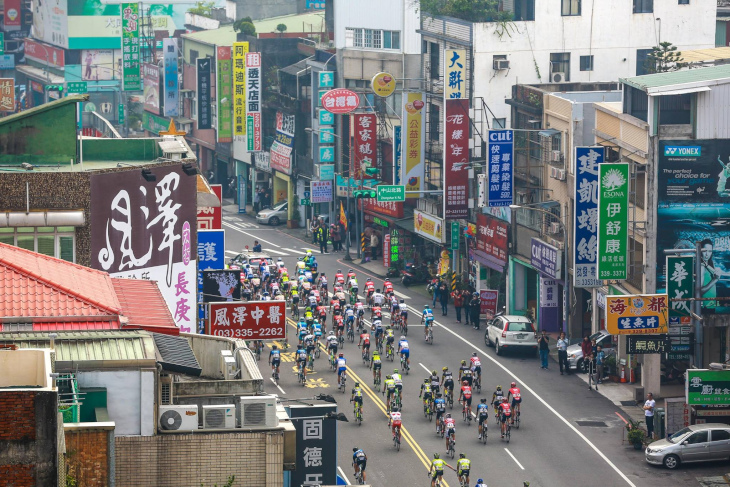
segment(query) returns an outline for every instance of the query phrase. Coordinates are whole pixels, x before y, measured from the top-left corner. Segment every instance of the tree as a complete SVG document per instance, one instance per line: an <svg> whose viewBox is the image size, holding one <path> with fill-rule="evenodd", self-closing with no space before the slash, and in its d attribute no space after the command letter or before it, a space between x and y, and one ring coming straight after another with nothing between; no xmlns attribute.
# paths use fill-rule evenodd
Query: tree
<svg viewBox="0 0 730 487"><path fill-rule="evenodd" d="M668 72L680 70L688 65L683 59L681 51L670 42L660 42L660 45L652 47L652 52L648 54L646 62L646 69L649 74Z"/></svg>
<svg viewBox="0 0 730 487"><path fill-rule="evenodd" d="M277 30L280 34L280 35L284 33L287 29L287 25L282 23L281 23L276 26L276 32Z"/></svg>
<svg viewBox="0 0 730 487"><path fill-rule="evenodd" d="M210 2L198 1L195 6L187 10L189 13L202 16L209 17L210 19L212 10L215 6L215 2L211 1Z"/></svg>
<svg viewBox="0 0 730 487"><path fill-rule="evenodd" d="M245 17L233 23L234 31L242 33L249 36L256 36L256 29L251 18L249 17Z"/></svg>

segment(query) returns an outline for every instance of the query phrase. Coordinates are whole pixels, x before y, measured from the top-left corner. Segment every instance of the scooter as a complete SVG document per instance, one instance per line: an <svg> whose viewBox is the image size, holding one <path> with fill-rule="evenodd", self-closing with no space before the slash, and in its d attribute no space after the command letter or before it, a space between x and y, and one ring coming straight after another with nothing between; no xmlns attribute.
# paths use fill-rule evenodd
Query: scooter
<svg viewBox="0 0 730 487"><path fill-rule="evenodd" d="M666 384L672 382L678 382L682 384L685 382L685 371L678 368L675 363L670 364L672 365L667 364L661 372L660 379L660 384Z"/></svg>
<svg viewBox="0 0 730 487"><path fill-rule="evenodd" d="M402 271L401 281L404 286L408 286L415 283L423 283L427 282L430 277L427 266L423 265L417 266L410 264Z"/></svg>

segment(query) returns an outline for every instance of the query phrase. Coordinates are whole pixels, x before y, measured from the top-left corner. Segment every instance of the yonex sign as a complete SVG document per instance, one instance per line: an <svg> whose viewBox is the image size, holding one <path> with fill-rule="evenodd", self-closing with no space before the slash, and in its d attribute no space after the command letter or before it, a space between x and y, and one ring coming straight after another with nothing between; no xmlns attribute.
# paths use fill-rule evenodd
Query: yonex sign
<svg viewBox="0 0 730 487"><path fill-rule="evenodd" d="M701 146L672 146L668 145L664 147L664 156L671 157L701 157Z"/></svg>

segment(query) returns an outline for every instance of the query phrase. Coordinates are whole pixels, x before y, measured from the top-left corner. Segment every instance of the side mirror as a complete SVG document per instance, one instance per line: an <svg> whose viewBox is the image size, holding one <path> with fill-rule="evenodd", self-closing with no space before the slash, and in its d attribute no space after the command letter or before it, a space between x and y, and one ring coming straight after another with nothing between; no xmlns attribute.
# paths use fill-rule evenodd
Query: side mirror
<svg viewBox="0 0 730 487"><path fill-rule="evenodd" d="M686 441L682 442L683 447L684 446L689 444L689 441L685 440Z"/></svg>

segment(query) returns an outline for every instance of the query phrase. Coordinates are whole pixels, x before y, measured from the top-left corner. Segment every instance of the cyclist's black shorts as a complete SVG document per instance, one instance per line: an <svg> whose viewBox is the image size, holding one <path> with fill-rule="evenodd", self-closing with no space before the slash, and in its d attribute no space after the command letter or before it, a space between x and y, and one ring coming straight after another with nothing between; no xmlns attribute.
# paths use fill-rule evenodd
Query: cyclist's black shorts
<svg viewBox="0 0 730 487"><path fill-rule="evenodd" d="M459 476L464 476L468 477L469 475L470 469L464 469L459 471Z"/></svg>
<svg viewBox="0 0 730 487"><path fill-rule="evenodd" d="M363 399L361 396L357 396L353 398L354 405L355 404L359 404L361 407L363 403Z"/></svg>
<svg viewBox="0 0 730 487"><path fill-rule="evenodd" d="M298 304L299 302L299 296L292 296L292 300L293 304Z"/></svg>
<svg viewBox="0 0 730 487"><path fill-rule="evenodd" d="M394 339L395 339L393 335L393 337L389 336L388 338L387 336L387 343L390 344L394 343Z"/></svg>
<svg viewBox="0 0 730 487"><path fill-rule="evenodd" d="M436 410L436 419L437 421L445 414L445 410L442 411Z"/></svg>
<svg viewBox="0 0 730 487"><path fill-rule="evenodd" d="M432 393L430 392L426 393L424 393L423 397L424 401L430 401L432 398Z"/></svg>
<svg viewBox="0 0 730 487"><path fill-rule="evenodd" d="M362 345L362 349L363 351L368 350L369 352L370 344L371 343L363 343Z"/></svg>
<svg viewBox="0 0 730 487"><path fill-rule="evenodd" d="M481 376L481 370L482 372L481 366L477 366L474 368L474 372L480 376Z"/></svg>
<svg viewBox="0 0 730 487"><path fill-rule="evenodd" d="M380 370L382 366L382 363L373 363L373 370Z"/></svg>
<svg viewBox="0 0 730 487"><path fill-rule="evenodd" d="M279 367L280 363L280 359L277 358L272 360L272 367Z"/></svg>
<svg viewBox="0 0 730 487"><path fill-rule="evenodd" d="M500 421L503 423L505 423L511 416L512 415L508 416L503 413L500 413Z"/></svg>
<svg viewBox="0 0 730 487"><path fill-rule="evenodd" d="M514 409L516 405L521 403L522 401L522 399L517 399L513 397L512 400L512 408Z"/></svg>
<svg viewBox="0 0 730 487"><path fill-rule="evenodd" d="M463 398L463 400L466 406L471 406L472 400L472 398L470 397L468 398Z"/></svg>
<svg viewBox="0 0 730 487"><path fill-rule="evenodd" d="M366 465L367 460L363 459L361 460L357 460L356 464L359 466L360 466L360 471L363 472L365 471Z"/></svg>
<svg viewBox="0 0 730 487"><path fill-rule="evenodd" d="M337 353L338 345L334 344L330 344L328 348L332 351L335 356Z"/></svg>
<svg viewBox="0 0 730 487"><path fill-rule="evenodd" d="M449 390L453 391L454 385L454 384L453 380L446 380L444 384L444 390Z"/></svg>
<svg viewBox="0 0 730 487"><path fill-rule="evenodd" d="M478 424L480 424L480 426L483 422L487 421L488 415L489 414L479 414L478 417Z"/></svg>
<svg viewBox="0 0 730 487"><path fill-rule="evenodd" d="M306 353L314 352L315 348L315 346L313 345L307 345L306 351L308 352Z"/></svg>
<svg viewBox="0 0 730 487"><path fill-rule="evenodd" d="M396 384L395 386L396 390L400 391L399 392L399 393L402 392L402 384Z"/></svg>
<svg viewBox="0 0 730 487"><path fill-rule="evenodd" d="M440 391L440 386L439 384L433 385L435 384L431 384L431 389L434 394L438 394Z"/></svg>
<svg viewBox="0 0 730 487"><path fill-rule="evenodd" d="M433 473L432 479L436 479L438 477L443 476L443 470L435 470Z"/></svg>

